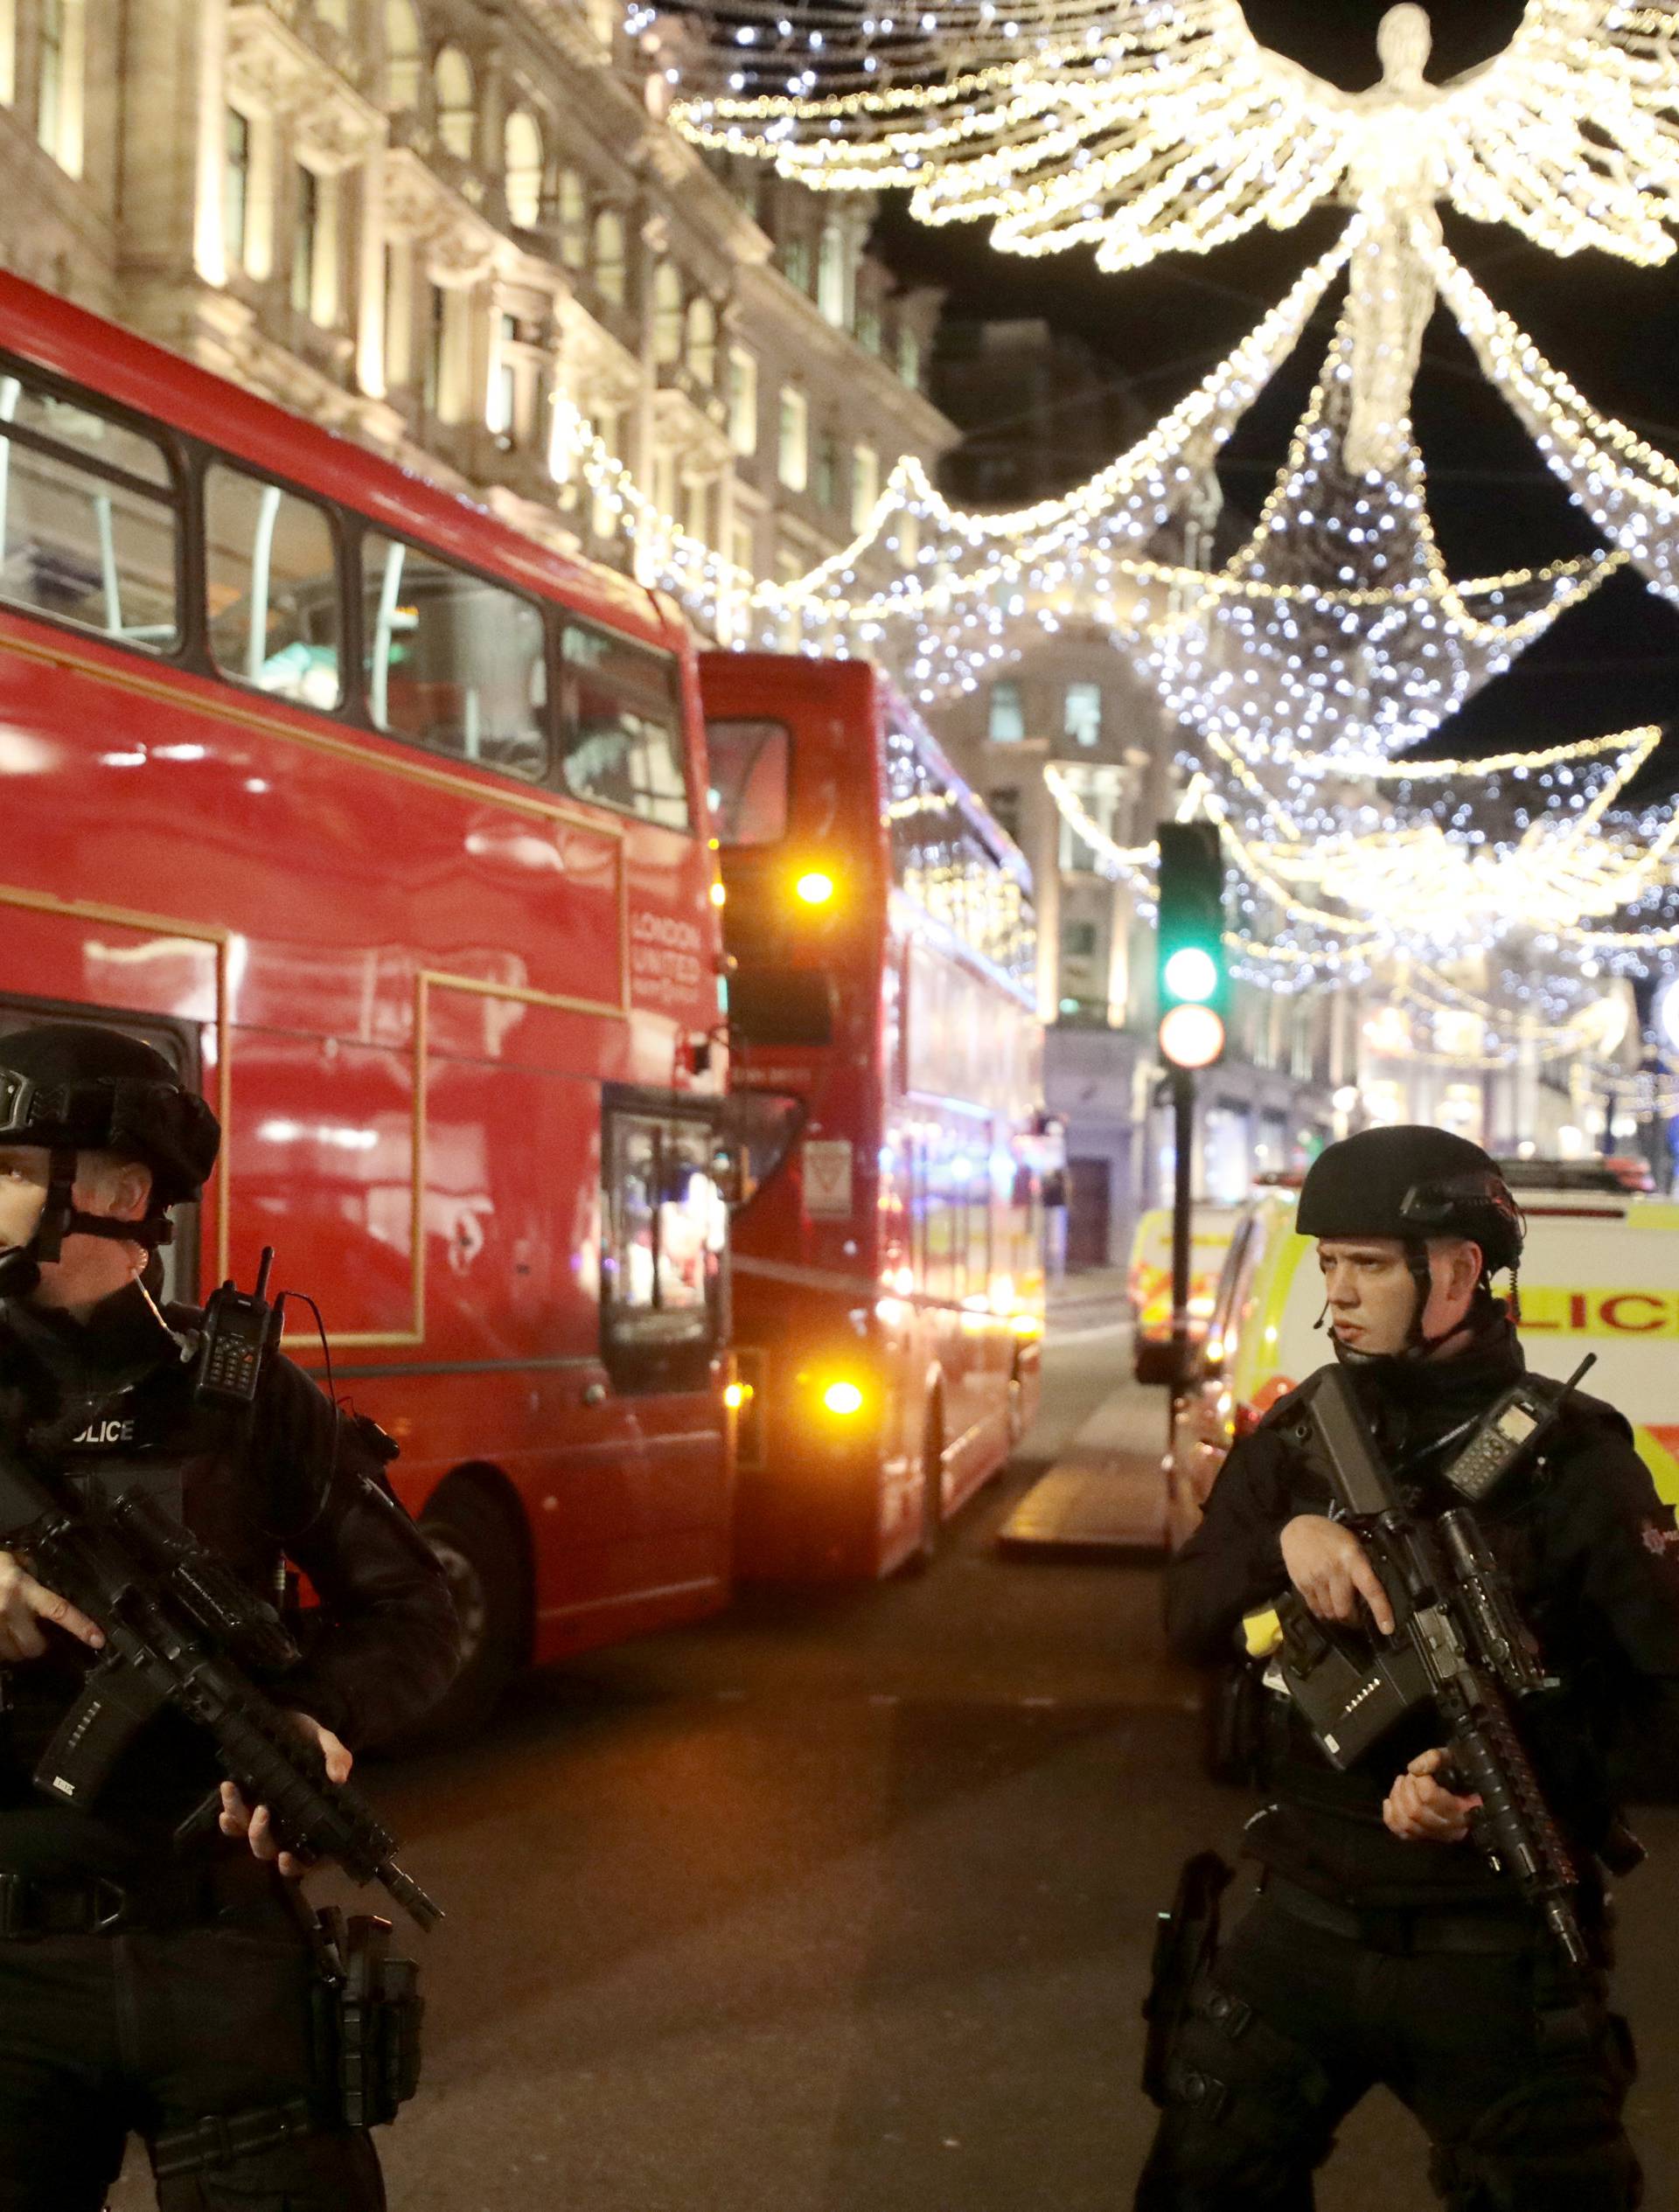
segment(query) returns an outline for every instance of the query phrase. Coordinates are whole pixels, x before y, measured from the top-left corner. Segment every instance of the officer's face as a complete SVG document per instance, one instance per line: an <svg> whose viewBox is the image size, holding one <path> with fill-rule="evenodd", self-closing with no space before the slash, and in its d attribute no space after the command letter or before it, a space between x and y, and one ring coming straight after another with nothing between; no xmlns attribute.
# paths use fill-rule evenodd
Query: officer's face
<svg viewBox="0 0 1679 2212"><path fill-rule="evenodd" d="M64 1238L59 1260L41 1263L39 1284L33 1295L36 1303L80 1315L134 1279L144 1264L144 1249L130 1243L74 1233ZM36 1233L49 1188L51 1155L42 1147L0 1146L0 1249L26 1245ZM145 1170L96 1154L80 1154L72 1201L80 1211L125 1219L138 1219L145 1213L150 1179Z"/></svg>
<svg viewBox="0 0 1679 2212"><path fill-rule="evenodd" d="M45 1200L48 1186L49 1155L43 1148L26 1146L0 1146L0 1249L26 1245L33 1235Z"/></svg>
<svg viewBox="0 0 1679 2212"><path fill-rule="evenodd" d="M1410 1338L1418 1294L1401 1242L1396 1239L1320 1240L1318 1251L1331 1325L1336 1336L1353 1349L1372 1354L1393 1354L1404 1349ZM1432 1340L1446 1337L1467 1315L1480 1272L1480 1252L1472 1243L1444 1239L1429 1241L1430 1294L1422 1316L1422 1332Z"/></svg>

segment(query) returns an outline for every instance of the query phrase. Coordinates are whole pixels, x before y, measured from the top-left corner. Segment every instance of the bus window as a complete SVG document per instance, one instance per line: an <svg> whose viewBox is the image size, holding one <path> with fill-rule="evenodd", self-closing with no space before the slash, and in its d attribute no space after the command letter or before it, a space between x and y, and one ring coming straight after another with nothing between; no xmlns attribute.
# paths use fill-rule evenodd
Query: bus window
<svg viewBox="0 0 1679 2212"><path fill-rule="evenodd" d="M725 848L772 844L782 838L787 830L791 739L784 723L761 720L720 720L707 722L711 810L714 834Z"/></svg>
<svg viewBox="0 0 1679 2212"><path fill-rule="evenodd" d="M688 831L691 819L684 766L682 729L674 657L580 622L567 621L561 640L566 783L574 794L677 831Z"/></svg>
<svg viewBox="0 0 1679 2212"><path fill-rule="evenodd" d="M548 772L546 656L542 616L533 602L412 546L368 532L362 546L366 675L369 714L375 727L442 753L531 783L543 782Z"/></svg>
<svg viewBox="0 0 1679 2212"><path fill-rule="evenodd" d="M151 652L172 653L179 641L178 561L179 513L169 459L159 443L80 402L45 394L8 370L0 372L0 598Z"/></svg>
<svg viewBox="0 0 1679 2212"><path fill-rule="evenodd" d="M219 463L206 470L204 494L209 646L220 672L301 704L331 713L341 703L340 612L334 535L326 511L315 503Z"/></svg>
<svg viewBox="0 0 1679 2212"><path fill-rule="evenodd" d="M709 1122L651 1110L619 1110L610 1116L606 1149L608 1248L604 1256L603 1351L622 1387L658 1379L671 1353L709 1351L719 1338L722 1258L728 1210L713 1173L717 1137Z"/></svg>

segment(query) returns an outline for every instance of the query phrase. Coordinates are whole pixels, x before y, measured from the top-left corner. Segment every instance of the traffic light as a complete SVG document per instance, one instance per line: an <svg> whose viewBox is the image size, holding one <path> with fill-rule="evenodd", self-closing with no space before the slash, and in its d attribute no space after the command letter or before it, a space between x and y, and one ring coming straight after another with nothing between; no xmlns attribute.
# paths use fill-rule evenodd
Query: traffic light
<svg viewBox="0 0 1679 2212"><path fill-rule="evenodd" d="M1158 829L1158 1042L1162 1057L1171 1067L1195 1070L1213 1065L1224 1052L1227 990L1223 940L1223 863L1217 825L1205 821L1162 823Z"/></svg>

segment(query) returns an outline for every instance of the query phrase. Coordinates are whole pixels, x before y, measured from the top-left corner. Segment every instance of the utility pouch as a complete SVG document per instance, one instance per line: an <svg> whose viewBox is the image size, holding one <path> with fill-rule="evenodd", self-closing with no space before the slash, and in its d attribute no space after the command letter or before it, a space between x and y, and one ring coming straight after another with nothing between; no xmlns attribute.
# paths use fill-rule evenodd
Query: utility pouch
<svg viewBox="0 0 1679 2212"><path fill-rule="evenodd" d="M1166 2103L1167 2067L1192 1990L1203 1971L1210 1965L1218 1950L1221 1896L1234 1877L1234 1869L1216 1852L1207 1851L1192 1857L1182 1868L1172 1908L1158 1915L1149 1986L1142 2008L1146 2028L1142 2084L1146 2094L1159 2107Z"/></svg>
<svg viewBox="0 0 1679 2212"><path fill-rule="evenodd" d="M377 1916L356 1916L346 1921L337 1908L328 1908L315 1916L318 1976L314 1993L317 2076L324 2100L339 2125L359 2131L389 2123L417 2089L421 2069L421 2031L424 2004L418 1993L418 1967L413 1961L390 1955L391 1923Z"/></svg>

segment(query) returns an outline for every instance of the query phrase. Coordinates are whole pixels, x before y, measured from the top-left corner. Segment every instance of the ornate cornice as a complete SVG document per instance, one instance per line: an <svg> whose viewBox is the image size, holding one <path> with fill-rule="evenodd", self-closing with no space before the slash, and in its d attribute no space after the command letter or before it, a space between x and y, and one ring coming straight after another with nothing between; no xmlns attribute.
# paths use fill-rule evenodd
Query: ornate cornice
<svg viewBox="0 0 1679 2212"><path fill-rule="evenodd" d="M338 174L363 163L386 142L387 119L336 67L267 5L242 0L228 11L226 89L250 110L284 121L294 135L298 155L320 174Z"/></svg>

